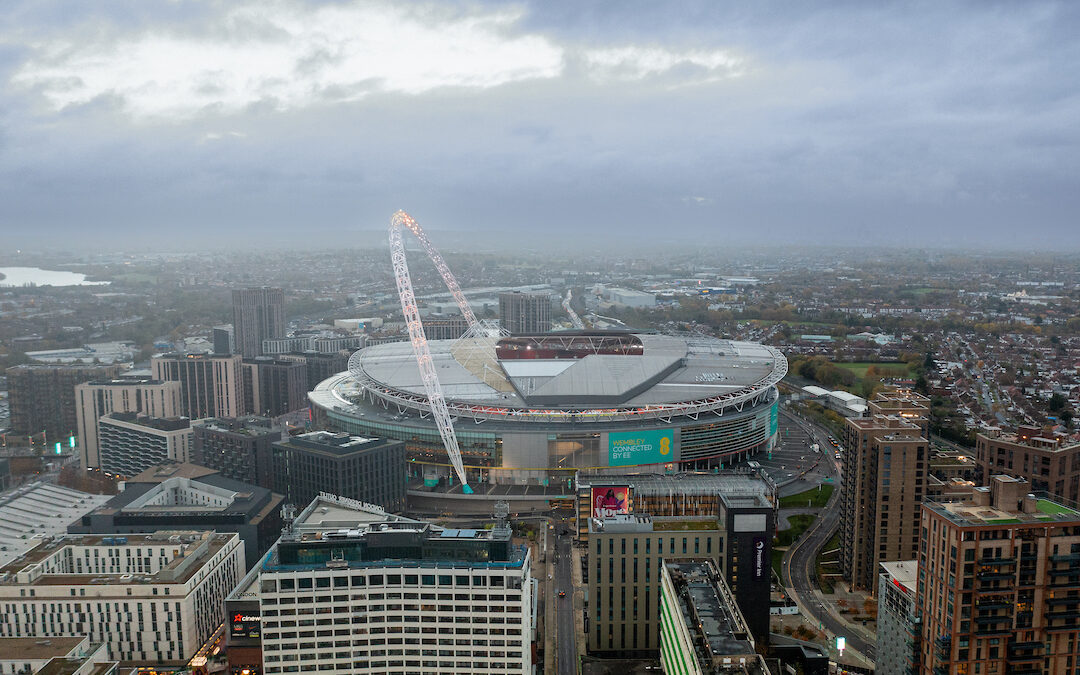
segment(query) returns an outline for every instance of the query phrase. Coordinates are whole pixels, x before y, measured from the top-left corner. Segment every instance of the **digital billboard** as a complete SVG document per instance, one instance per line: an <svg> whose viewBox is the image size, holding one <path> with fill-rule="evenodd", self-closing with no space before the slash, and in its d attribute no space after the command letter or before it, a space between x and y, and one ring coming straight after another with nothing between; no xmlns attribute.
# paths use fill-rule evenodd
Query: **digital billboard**
<svg viewBox="0 0 1080 675"><path fill-rule="evenodd" d="M630 513L630 488L626 486L605 486L603 487L593 487L591 495L592 513L593 517L601 518Z"/></svg>
<svg viewBox="0 0 1080 675"><path fill-rule="evenodd" d="M662 463L671 462L674 458L674 433L672 429L614 433L608 433L609 466L617 466Z"/></svg>
<svg viewBox="0 0 1080 675"><path fill-rule="evenodd" d="M253 613L239 612L232 614L231 629L231 636L234 638L261 638L261 617L257 611Z"/></svg>

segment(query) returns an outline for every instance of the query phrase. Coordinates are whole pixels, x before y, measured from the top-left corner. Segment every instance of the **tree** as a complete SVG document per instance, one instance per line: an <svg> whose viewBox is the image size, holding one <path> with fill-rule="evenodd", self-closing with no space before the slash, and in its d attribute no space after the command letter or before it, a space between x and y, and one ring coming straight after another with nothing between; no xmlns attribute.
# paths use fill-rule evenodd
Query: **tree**
<svg viewBox="0 0 1080 675"><path fill-rule="evenodd" d="M1048 407L1051 412L1060 412L1064 410L1065 404L1065 398L1059 393L1053 393L1049 400Z"/></svg>

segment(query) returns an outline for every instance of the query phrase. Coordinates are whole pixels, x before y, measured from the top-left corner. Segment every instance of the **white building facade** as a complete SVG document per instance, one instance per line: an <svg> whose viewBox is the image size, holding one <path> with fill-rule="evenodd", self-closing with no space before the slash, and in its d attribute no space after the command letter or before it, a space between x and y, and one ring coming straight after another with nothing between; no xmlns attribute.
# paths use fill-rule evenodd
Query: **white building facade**
<svg viewBox="0 0 1080 675"><path fill-rule="evenodd" d="M0 637L43 637L86 634L92 642L106 643L110 660L187 662L221 623L221 610L226 596L232 591L245 571L244 546L238 535L188 531L114 536L68 535L45 541L0 570Z"/></svg>

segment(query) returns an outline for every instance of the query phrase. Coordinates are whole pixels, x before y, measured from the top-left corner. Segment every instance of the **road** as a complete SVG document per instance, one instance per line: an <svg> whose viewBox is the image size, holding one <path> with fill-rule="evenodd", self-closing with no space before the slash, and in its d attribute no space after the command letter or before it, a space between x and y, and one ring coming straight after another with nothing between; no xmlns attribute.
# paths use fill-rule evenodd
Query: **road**
<svg viewBox="0 0 1080 675"><path fill-rule="evenodd" d="M817 519L803 535L785 554L782 564L782 580L789 593L808 614L821 624L833 635L846 637L848 647L873 661L876 654L876 644L861 637L844 622L829 612L815 594L816 584L811 581L818 553L828 541L839 525L840 515L840 478L838 468L832 456L827 431L804 420L798 420L821 445L825 453L825 459L822 463L826 471L835 477L837 488Z"/></svg>
<svg viewBox="0 0 1080 675"><path fill-rule="evenodd" d="M573 558L571 548L571 538L569 534L556 534L554 585L553 591L555 606L557 632L555 642L557 670L558 675L577 675L577 656L574 607L573 602L574 589L572 579L572 570Z"/></svg>

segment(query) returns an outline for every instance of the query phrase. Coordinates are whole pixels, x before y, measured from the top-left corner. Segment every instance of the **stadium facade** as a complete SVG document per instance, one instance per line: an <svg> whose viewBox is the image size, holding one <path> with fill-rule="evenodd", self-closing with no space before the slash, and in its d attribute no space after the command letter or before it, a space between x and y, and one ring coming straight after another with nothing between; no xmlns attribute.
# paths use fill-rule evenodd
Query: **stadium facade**
<svg viewBox="0 0 1080 675"><path fill-rule="evenodd" d="M469 334L456 340L429 341L431 355L454 426L469 482L534 485L570 479L578 470L625 472L629 469L654 472L723 468L772 447L777 439L777 383L787 372L787 360L778 350L764 345L702 337L607 331L574 331L520 336ZM369 346L353 355L349 371L324 380L309 395L316 422L354 435L386 437L405 441L412 476L432 485L452 481L451 463L434 420L411 343L401 342Z"/></svg>

